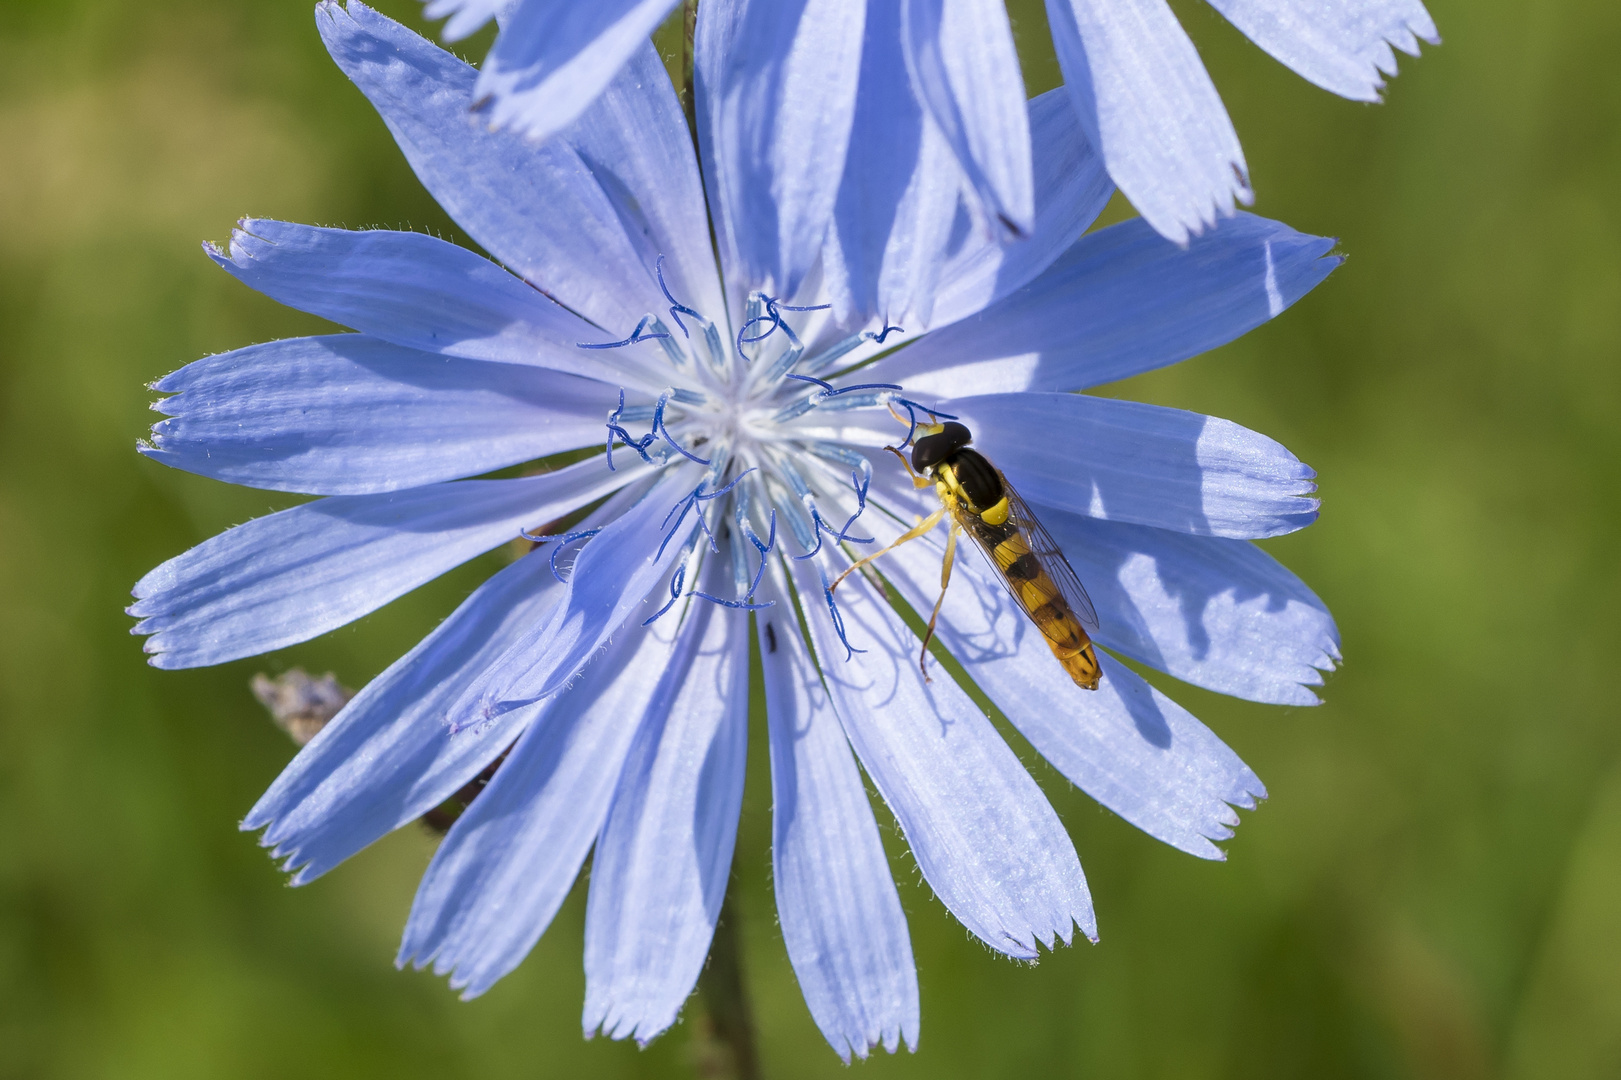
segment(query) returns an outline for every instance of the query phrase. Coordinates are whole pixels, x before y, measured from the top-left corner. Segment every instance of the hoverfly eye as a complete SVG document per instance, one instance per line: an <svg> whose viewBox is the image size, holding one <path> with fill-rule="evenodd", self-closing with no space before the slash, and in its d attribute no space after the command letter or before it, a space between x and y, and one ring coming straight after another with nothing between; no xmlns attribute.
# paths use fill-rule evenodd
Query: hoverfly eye
<svg viewBox="0 0 1621 1080"><path fill-rule="evenodd" d="M923 474L972 441L970 430L961 423L947 421L938 432L915 441L912 457L913 469Z"/></svg>
<svg viewBox="0 0 1621 1080"><path fill-rule="evenodd" d="M912 454L912 465L914 470L920 474L926 473L941 461L950 451L947 438L944 434L935 434L916 441Z"/></svg>

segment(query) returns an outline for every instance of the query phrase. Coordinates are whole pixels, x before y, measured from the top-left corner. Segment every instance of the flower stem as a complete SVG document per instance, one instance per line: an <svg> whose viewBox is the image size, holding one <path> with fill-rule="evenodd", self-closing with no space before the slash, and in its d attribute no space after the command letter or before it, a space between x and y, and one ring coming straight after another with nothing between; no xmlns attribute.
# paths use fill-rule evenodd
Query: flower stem
<svg viewBox="0 0 1621 1080"><path fill-rule="evenodd" d="M694 1040L695 1063L698 1074L708 1080L759 1080L760 1074L751 1012L743 979L738 911L728 889L712 941L708 962L698 982L698 989L704 1003L706 1014L700 1021Z"/></svg>

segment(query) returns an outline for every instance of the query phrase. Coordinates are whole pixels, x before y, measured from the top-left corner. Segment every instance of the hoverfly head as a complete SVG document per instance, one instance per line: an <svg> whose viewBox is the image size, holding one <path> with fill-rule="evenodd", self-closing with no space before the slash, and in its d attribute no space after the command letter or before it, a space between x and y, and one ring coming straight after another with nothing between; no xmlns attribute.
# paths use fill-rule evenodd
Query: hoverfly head
<svg viewBox="0 0 1621 1080"><path fill-rule="evenodd" d="M915 441L912 454L912 464L915 471L921 474L926 473L957 451L970 444L973 438L968 428L960 423L949 421L940 425L930 425L921 429L931 432Z"/></svg>

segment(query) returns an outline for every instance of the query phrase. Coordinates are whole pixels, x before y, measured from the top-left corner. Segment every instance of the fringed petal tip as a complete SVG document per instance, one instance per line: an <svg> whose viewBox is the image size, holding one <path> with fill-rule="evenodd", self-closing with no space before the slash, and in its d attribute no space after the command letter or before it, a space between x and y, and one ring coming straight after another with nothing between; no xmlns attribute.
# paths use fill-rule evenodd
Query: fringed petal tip
<svg viewBox="0 0 1621 1080"><path fill-rule="evenodd" d="M1202 842L1182 846L1182 850L1209 861L1224 862L1228 861L1228 852L1216 844L1233 839L1242 821L1238 811L1256 811L1268 796L1265 786L1255 774L1250 772L1240 781L1240 785L1223 797L1223 805L1213 820L1207 820L1201 830Z"/></svg>
<svg viewBox="0 0 1621 1080"><path fill-rule="evenodd" d="M918 1048L918 1033L916 1025L912 1024L904 1030L893 1025L874 1037L860 1037L856 1040L842 1038L838 1044L830 1044L846 1066L851 1064L852 1058L865 1062L872 1052L880 1048L891 1054L897 1054L903 1041L908 1052L915 1053Z"/></svg>
<svg viewBox="0 0 1621 1080"><path fill-rule="evenodd" d="M633 1039L639 1049L645 1050L681 1018L679 1013L667 1023L649 1025L646 1020L641 1020L614 1012L598 1012L582 1020L582 1037L587 1040L594 1040L599 1034L615 1041Z"/></svg>
<svg viewBox="0 0 1621 1080"><path fill-rule="evenodd" d="M1084 910L1070 913L1062 924L1057 923L1043 930L1028 930L1021 936L1004 930L1001 943L984 942L990 947L1011 959L1034 965L1040 962L1043 952L1054 955L1060 947L1072 947L1075 942L1075 929L1079 929L1082 936L1090 943L1097 944L1098 936L1095 914L1088 903Z"/></svg>

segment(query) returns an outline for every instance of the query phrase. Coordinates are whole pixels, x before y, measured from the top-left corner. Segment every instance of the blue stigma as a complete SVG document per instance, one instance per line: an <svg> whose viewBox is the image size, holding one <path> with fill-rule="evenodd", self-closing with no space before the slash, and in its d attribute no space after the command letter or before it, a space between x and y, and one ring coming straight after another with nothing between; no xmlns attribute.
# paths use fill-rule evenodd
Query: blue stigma
<svg viewBox="0 0 1621 1080"><path fill-rule="evenodd" d="M660 526L661 530L668 528L668 532L658 550L656 558L661 557L670 540L676 535L689 512L700 503L714 500L730 492L749 473L757 470L752 468L740 474L722 488L706 493L707 480L701 481L693 491L670 509ZM713 532L707 522L702 509L697 509L698 524L709 539L711 551L718 554L719 548ZM671 527L670 520L675 517L675 524Z"/></svg>
<svg viewBox="0 0 1621 1080"><path fill-rule="evenodd" d="M663 420L664 410L670 399L674 395L674 391L668 391L661 395L655 407L654 415L652 423L654 432L662 436L669 445L684 456L698 464L707 465L712 464L709 459L701 458L682 447L673 437L665 426Z"/></svg>
<svg viewBox="0 0 1621 1080"><path fill-rule="evenodd" d="M857 498L858 505L856 510L840 529L835 530L822 516L808 487L798 493L811 517L815 543L804 554L792 556L796 561L809 560L822 551L824 533L832 538L835 543L871 544L875 539L851 536L848 531L865 510L872 477L871 464L863 458L858 458L862 473L851 472L851 482ZM803 485L803 480L799 480L797 486Z"/></svg>
<svg viewBox="0 0 1621 1080"><path fill-rule="evenodd" d="M637 452L646 464L655 464L654 460L647 452L647 447L655 441L655 435L651 433L638 439L632 437L618 421L625 409L625 392L620 388L617 408L608 417L606 423L608 435L605 451L610 471L617 471L612 458L612 453L616 438Z"/></svg>
<svg viewBox="0 0 1621 1080"><path fill-rule="evenodd" d="M761 342L780 330L788 337L791 347L803 347L797 336L782 318L781 311L805 312L829 309L832 305L795 306L780 303L779 299L756 293L765 309L765 314L755 316L746 320L738 332L736 344L738 355L747 361L747 356L743 352L743 345ZM749 337L750 328L762 323L770 325L762 332Z"/></svg>
<svg viewBox="0 0 1621 1080"><path fill-rule="evenodd" d="M758 588L766 568L769 554L775 548L777 527L776 512L774 507L770 509L768 539L763 543L754 532L745 515L739 515L740 524L746 537L756 549L760 556L760 566L749 586L746 596L752 598Z"/></svg>
<svg viewBox="0 0 1621 1080"><path fill-rule="evenodd" d="M660 438L681 455L698 464L710 465L711 461L687 450L670 433L664 423L664 412L671 399L691 404L704 400L690 391L668 390L662 394L654 407L650 433L634 438L620 422L625 410L625 391L620 387L618 405L606 420L608 435L605 447L605 454L610 471L617 471L611 455L617 441L636 451L644 462L651 465L662 464L648 453L648 448Z"/></svg>
<svg viewBox="0 0 1621 1080"><path fill-rule="evenodd" d="M903 389L902 385L877 383L865 384L855 384L847 387L837 388L827 381L812 376L789 373L783 376L788 379L812 383L822 388L821 392L813 397L813 405L838 396L858 391L869 390L891 390L898 391Z"/></svg>
<svg viewBox="0 0 1621 1080"><path fill-rule="evenodd" d="M678 567L670 582L670 598L654 615L643 621L641 625L645 627L650 625L666 614L681 596L681 589L684 583L686 568L684 564Z"/></svg>
<svg viewBox="0 0 1621 1080"><path fill-rule="evenodd" d="M881 332L866 331L862 336L867 340L882 345L891 333L906 333L903 327L887 324L887 318Z"/></svg>
<svg viewBox="0 0 1621 1080"><path fill-rule="evenodd" d="M567 584L567 580L562 575L557 564L557 558L568 545L578 540L590 538L601 532L601 528L570 532L560 536L533 535L525 530L520 530L519 537L538 546L555 541L559 544L553 551L550 557L550 569L557 581L562 584Z"/></svg>
<svg viewBox="0 0 1621 1080"><path fill-rule="evenodd" d="M853 659L853 655L857 653L864 653L868 650L854 648L849 642L842 616L835 601L825 573L819 571L825 599L833 624L841 642L846 650L846 658L847 662Z"/></svg>
<svg viewBox="0 0 1621 1080"><path fill-rule="evenodd" d="M676 300L667 286L662 269L666 257L661 253L657 259L655 268L658 284L665 298L670 302L669 313L680 329L684 338L690 338L690 333L681 318L682 313L699 320L703 317L700 313Z"/></svg>
<svg viewBox="0 0 1621 1080"><path fill-rule="evenodd" d="M621 348L644 341L671 337L670 333L657 331L649 333L644 333L649 327L658 325L655 316L645 314L629 337L619 341L604 343L576 343L577 347L590 350Z"/></svg>

